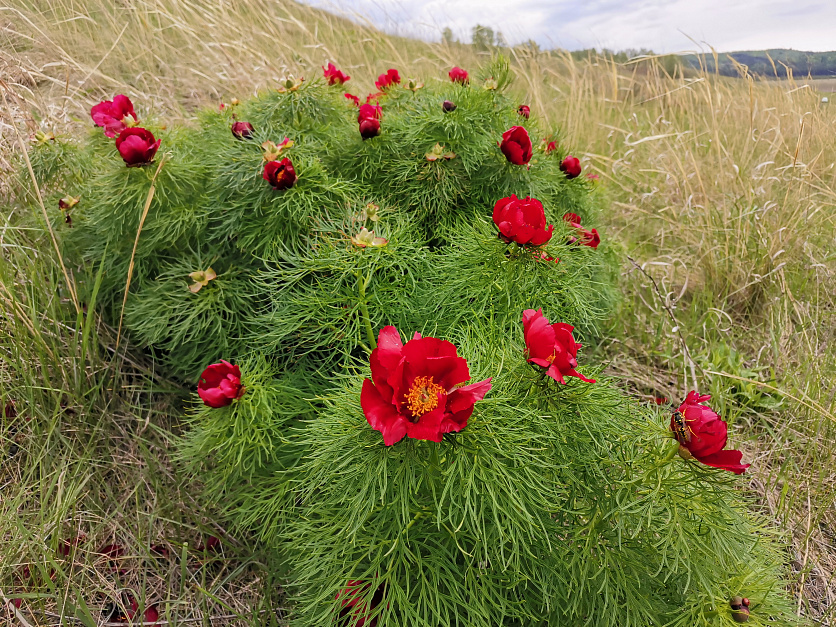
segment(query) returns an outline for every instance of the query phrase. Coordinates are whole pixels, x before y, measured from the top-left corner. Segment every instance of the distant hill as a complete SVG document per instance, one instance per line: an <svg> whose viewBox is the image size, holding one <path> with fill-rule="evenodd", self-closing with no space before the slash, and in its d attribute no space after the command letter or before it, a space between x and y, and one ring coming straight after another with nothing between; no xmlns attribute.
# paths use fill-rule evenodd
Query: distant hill
<svg viewBox="0 0 836 627"><path fill-rule="evenodd" d="M738 63L747 66L750 73L769 77L776 76L783 78L787 76L787 67L791 69L794 77L836 77L836 51L822 52L809 52L786 49L771 49L763 51L742 51L718 54L719 73L728 76L739 76L739 72L732 59ZM707 54L700 57L696 55L682 55L684 65L696 68L701 68L701 61L708 71L715 72L715 63L713 55Z"/></svg>

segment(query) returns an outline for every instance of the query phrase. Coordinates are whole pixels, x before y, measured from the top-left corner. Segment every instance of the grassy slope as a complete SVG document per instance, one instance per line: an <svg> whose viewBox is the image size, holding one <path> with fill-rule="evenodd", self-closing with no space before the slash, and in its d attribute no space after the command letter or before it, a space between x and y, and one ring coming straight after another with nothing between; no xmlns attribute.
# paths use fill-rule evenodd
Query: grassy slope
<svg viewBox="0 0 836 627"><path fill-rule="evenodd" d="M32 563L44 598L27 600L26 615L57 623L44 611L84 616L81 597L94 607L123 587L170 603L179 619L227 616L232 624L266 623L278 601L263 567L235 559L244 552L235 539L224 539L224 553L203 566L193 548L185 566L149 558L148 544L165 541L177 554L209 534L224 535L178 481L165 456L173 412L153 392L171 388L149 365L114 356L115 334L92 315L76 315L49 240L33 217L15 215L11 151L17 136L45 127L64 133L87 123L86 110L103 96L124 92L143 104L187 120L197 105L246 96L288 73L311 76L329 59L351 74L354 94L372 90L373 77L390 66L425 80L441 79L452 64L474 69L482 60L469 47L436 45L385 36L371 29L290 2L137 0L132 2L0 1L0 78L9 86L0 109L0 193L4 194L0 240L0 309L6 322L0 332L0 394L17 402L19 453L0 464L0 586L8 595L15 564ZM722 413L735 424L735 438L753 462L749 487L778 522L792 532L799 611L822 618L829 616L836 557L833 550L834 372L834 237L836 109L819 106L819 95L801 84L751 81L713 76L669 77L651 59L620 66L596 58L583 61L511 50L520 98L559 129L561 140L583 157L585 169L600 174L605 238L622 247L644 271L624 260L622 309L599 352L630 389L645 397L680 398L696 381L715 395ZM93 549L116 540L128 549L124 577L114 577ZM73 560L56 560L58 542L85 533ZM6 425L1 432L7 451L13 431Z"/></svg>

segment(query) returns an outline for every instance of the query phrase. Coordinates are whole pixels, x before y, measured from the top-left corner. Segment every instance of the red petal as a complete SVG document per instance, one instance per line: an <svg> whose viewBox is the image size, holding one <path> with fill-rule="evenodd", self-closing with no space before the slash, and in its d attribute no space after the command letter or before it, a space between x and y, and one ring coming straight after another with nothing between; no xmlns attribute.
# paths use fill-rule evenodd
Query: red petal
<svg viewBox="0 0 836 627"><path fill-rule="evenodd" d="M476 402L482 400L487 393L491 388L491 378L482 381L458 388L449 394L447 398L447 411L453 414L455 414L473 406Z"/></svg>
<svg viewBox="0 0 836 627"><path fill-rule="evenodd" d="M540 310L529 316L526 325L526 314L533 310L527 310L524 314L524 337L530 358L538 358L548 360L555 352L555 334L554 330Z"/></svg>
<svg viewBox="0 0 836 627"><path fill-rule="evenodd" d="M370 379L365 379L363 385L361 393L361 405L368 422L372 428L379 431L383 436L385 445L390 446L401 440L406 434L408 421L400 415L392 404L384 400Z"/></svg>
<svg viewBox="0 0 836 627"><path fill-rule="evenodd" d="M730 471L736 474L743 474L750 464L741 464L742 452L737 450L724 450L713 454L696 458L701 462L706 465L717 468Z"/></svg>
<svg viewBox="0 0 836 627"><path fill-rule="evenodd" d="M439 392L437 396L438 398L438 405L431 411L425 414L419 418L417 423L406 421L406 432L409 438L438 442L442 442L443 434L441 426L443 420L445 416L446 394Z"/></svg>

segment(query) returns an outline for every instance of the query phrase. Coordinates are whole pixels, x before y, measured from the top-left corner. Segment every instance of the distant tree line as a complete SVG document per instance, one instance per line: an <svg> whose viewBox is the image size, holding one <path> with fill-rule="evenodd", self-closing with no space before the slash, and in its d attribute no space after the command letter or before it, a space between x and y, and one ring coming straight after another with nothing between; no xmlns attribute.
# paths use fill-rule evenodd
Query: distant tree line
<svg viewBox="0 0 836 627"><path fill-rule="evenodd" d="M763 51L743 51L718 54L719 73L728 76L740 76L740 66L745 66L751 74L784 78L788 75L788 67L793 76L800 77L810 76L819 77L836 77L836 51L824 52L809 52L786 49L772 49ZM706 70L713 72L717 71L713 55L687 55L682 57L683 61L688 67L699 68L701 62Z"/></svg>
<svg viewBox="0 0 836 627"><path fill-rule="evenodd" d="M599 50L592 48L569 52L576 60L604 57L621 64L640 57L655 57L669 75L678 72L687 74L702 69L728 76L739 76L746 70L753 75L786 77L790 71L794 77L806 76L825 77L836 76L836 52L808 52L785 49L773 49L762 51L744 51L718 54L718 69L716 69L713 55L657 55L652 50L644 48L616 51L607 49ZM477 51L487 51L497 48L507 48L508 44L501 31L495 31L490 27L477 24L471 31L471 44ZM513 47L527 50L536 54L566 54L561 50L541 50L536 41L529 40ZM442 40L448 44L459 43L450 27L445 27L442 32Z"/></svg>

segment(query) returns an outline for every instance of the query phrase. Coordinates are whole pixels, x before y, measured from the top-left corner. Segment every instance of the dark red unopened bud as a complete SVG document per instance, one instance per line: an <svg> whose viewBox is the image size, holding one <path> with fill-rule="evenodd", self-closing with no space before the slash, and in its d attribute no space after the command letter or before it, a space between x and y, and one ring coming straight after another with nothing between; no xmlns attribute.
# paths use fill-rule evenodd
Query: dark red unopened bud
<svg viewBox="0 0 836 627"><path fill-rule="evenodd" d="M730 602L731 612L733 620L738 623L744 623L748 621L750 613L749 608L748 598L744 598L737 596L732 598Z"/></svg>
<svg viewBox="0 0 836 627"><path fill-rule="evenodd" d="M445 100L442 104L442 107L445 112L450 112L454 111L457 107L457 105L449 100Z"/></svg>
<svg viewBox="0 0 836 627"><path fill-rule="evenodd" d="M234 136L238 139L250 139L254 130L252 124L246 121L237 121L232 124L231 130Z"/></svg>
<svg viewBox="0 0 836 627"><path fill-rule="evenodd" d="M380 121L374 118L365 118L359 122L359 130L363 140L369 139L380 135L381 126Z"/></svg>

